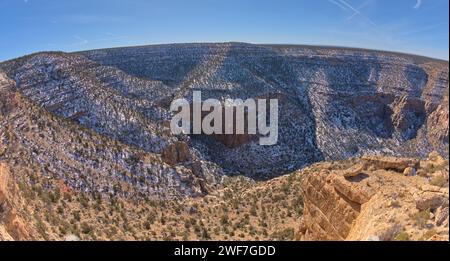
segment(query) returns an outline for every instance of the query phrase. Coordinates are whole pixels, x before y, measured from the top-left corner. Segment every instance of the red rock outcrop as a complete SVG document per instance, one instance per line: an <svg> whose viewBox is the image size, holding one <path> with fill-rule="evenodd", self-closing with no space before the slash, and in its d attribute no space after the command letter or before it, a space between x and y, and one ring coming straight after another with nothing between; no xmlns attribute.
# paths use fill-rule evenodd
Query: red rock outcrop
<svg viewBox="0 0 450 261"><path fill-rule="evenodd" d="M0 241L5 240L22 240L31 238L28 232L24 221L18 214L11 203L9 188L10 178L8 167L4 164L0 162Z"/></svg>
<svg viewBox="0 0 450 261"><path fill-rule="evenodd" d="M449 200L448 177L448 162L440 157L431 155L428 161L422 162L412 159L403 159L383 157L366 157L339 165L327 163L319 164L319 172L310 173L302 179L302 193L304 200L304 215L301 222L300 231L300 239L305 240L383 240L408 239L417 240L440 239L448 239L448 212ZM428 173L428 175L415 175L417 167L417 173ZM433 182L434 178L441 182Z"/></svg>
<svg viewBox="0 0 450 261"><path fill-rule="evenodd" d="M184 142L176 142L172 144L171 144L164 149L162 153L162 158L164 162L170 165L175 165L179 163L185 162L191 159L191 155L189 150L189 146Z"/></svg>

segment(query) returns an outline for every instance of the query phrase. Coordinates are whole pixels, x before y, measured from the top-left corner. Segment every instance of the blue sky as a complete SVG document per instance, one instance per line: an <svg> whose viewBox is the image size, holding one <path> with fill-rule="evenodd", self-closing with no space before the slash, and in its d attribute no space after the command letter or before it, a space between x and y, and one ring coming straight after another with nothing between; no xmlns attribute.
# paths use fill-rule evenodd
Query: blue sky
<svg viewBox="0 0 450 261"><path fill-rule="evenodd" d="M257 43L283 43L344 46L396 51L419 54L449 60L449 0L189 0L7 0L0 0L0 61L39 51L48 50L72 51L121 46L184 42L224 42L233 41Z"/></svg>

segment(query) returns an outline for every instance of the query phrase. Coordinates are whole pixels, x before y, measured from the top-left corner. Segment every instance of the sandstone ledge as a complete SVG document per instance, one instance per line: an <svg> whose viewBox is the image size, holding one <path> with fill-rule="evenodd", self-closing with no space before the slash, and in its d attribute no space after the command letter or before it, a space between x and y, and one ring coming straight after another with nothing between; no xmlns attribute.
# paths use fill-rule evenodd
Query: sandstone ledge
<svg viewBox="0 0 450 261"><path fill-rule="evenodd" d="M448 240L449 229L448 224L449 195L448 180L448 162L435 154L431 154L428 160L422 162L418 160L384 157L365 157L334 164L324 163L311 167L312 171L305 171L305 175L302 180L302 195L304 199L304 215L301 221L299 239L304 240L401 240ZM421 172L421 176L415 174Z"/></svg>

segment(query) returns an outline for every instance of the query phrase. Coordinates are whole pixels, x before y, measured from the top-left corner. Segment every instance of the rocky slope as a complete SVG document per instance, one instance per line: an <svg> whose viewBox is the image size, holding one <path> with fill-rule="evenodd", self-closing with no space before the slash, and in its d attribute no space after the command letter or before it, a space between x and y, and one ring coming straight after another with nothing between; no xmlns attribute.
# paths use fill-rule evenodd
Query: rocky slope
<svg viewBox="0 0 450 261"><path fill-rule="evenodd" d="M448 212L448 98L448 63L421 57L363 50L293 46L275 46L227 43L223 44L187 44L108 49L74 53L37 53L0 64L0 240L57 240L78 238L83 240L242 239L329 239L388 240L398 238L422 239L424 233L442 236L449 223L437 221ZM279 142L274 146L259 146L253 136L172 135L169 128L171 115L167 107L174 98L192 99L192 90L201 90L203 98L279 98ZM390 210L381 207L392 193L399 193L403 188L404 202ZM424 198L439 195L440 205L424 209L417 205L417 197ZM387 164L375 155L416 158ZM432 150L441 156L436 168L426 158ZM378 232L375 217L381 217L387 232ZM404 220L414 220L416 214L425 221L418 227ZM332 163L352 157L364 157L360 160ZM398 172L408 173L415 177L405 177ZM327 193L326 201L321 193Z"/></svg>
<svg viewBox="0 0 450 261"><path fill-rule="evenodd" d="M368 157L348 161L338 165L325 163L320 166L320 171L306 174L301 183L302 193L304 201L304 213L300 227L301 240L380 240L384 241L395 240L448 240L449 224L449 217L448 162L434 152L427 160L406 159L402 158Z"/></svg>
<svg viewBox="0 0 450 261"><path fill-rule="evenodd" d="M171 166L165 163L161 155L152 153L124 144L119 141L103 136L89 129L82 128L72 120L57 116L31 102L28 98L15 90L13 82L6 80L4 75L0 75L1 126L0 135L0 161L7 163L11 166L23 167L33 169L34 173L45 177L58 179L73 190L106 196L114 196L118 195L135 198L169 198L189 196L199 196L206 192L203 184L205 178L187 168ZM34 184L32 175L19 177L29 183Z"/></svg>
<svg viewBox="0 0 450 261"><path fill-rule="evenodd" d="M304 47L300 46L267 46L236 43L221 44L185 44L109 49L70 54L64 53L42 53L3 63L0 67L15 84L16 89L34 103L56 115L73 120L99 134L151 153L160 153L174 142L185 142L205 174L243 174L261 179L281 175L321 160L340 160L364 154L380 154L396 156L424 157L433 150L447 157L448 143L448 63L420 57L360 50ZM238 139L234 137L172 136L167 127L171 116L167 107L173 99L183 97L192 99L192 90L201 90L203 98L235 98L276 97L280 99L280 132L278 145L269 147L257 146L257 139Z"/></svg>
<svg viewBox="0 0 450 261"><path fill-rule="evenodd" d="M29 224L25 223L18 211L22 210L26 203L22 199L10 173L9 168L6 164L0 162L0 241L21 240L29 239L32 236L29 231Z"/></svg>
<svg viewBox="0 0 450 261"><path fill-rule="evenodd" d="M433 153L428 160L375 157L354 158L346 161L317 163L297 172L267 181L256 182L244 177L227 178L220 187L201 198L186 198L182 200L154 200L138 201L120 196L108 198L96 197L88 193L77 192L63 185L60 180L35 175L34 186L13 176L27 176L31 170L16 166L11 168L4 163L0 164L0 240L448 240L449 229L448 224L448 161Z"/></svg>

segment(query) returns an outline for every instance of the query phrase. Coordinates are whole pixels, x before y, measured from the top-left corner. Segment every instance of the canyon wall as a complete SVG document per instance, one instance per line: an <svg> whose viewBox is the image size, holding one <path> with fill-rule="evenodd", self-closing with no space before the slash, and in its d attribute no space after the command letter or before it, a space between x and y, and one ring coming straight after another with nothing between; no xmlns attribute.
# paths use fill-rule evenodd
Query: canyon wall
<svg viewBox="0 0 450 261"><path fill-rule="evenodd" d="M338 164L324 163L319 166L320 171L304 175L302 183L302 193L304 201L304 213L301 223L300 230L301 240L380 240L384 241L395 240L448 240L449 212L448 161L434 153L426 160L378 157L366 157L350 160L345 163Z"/></svg>

